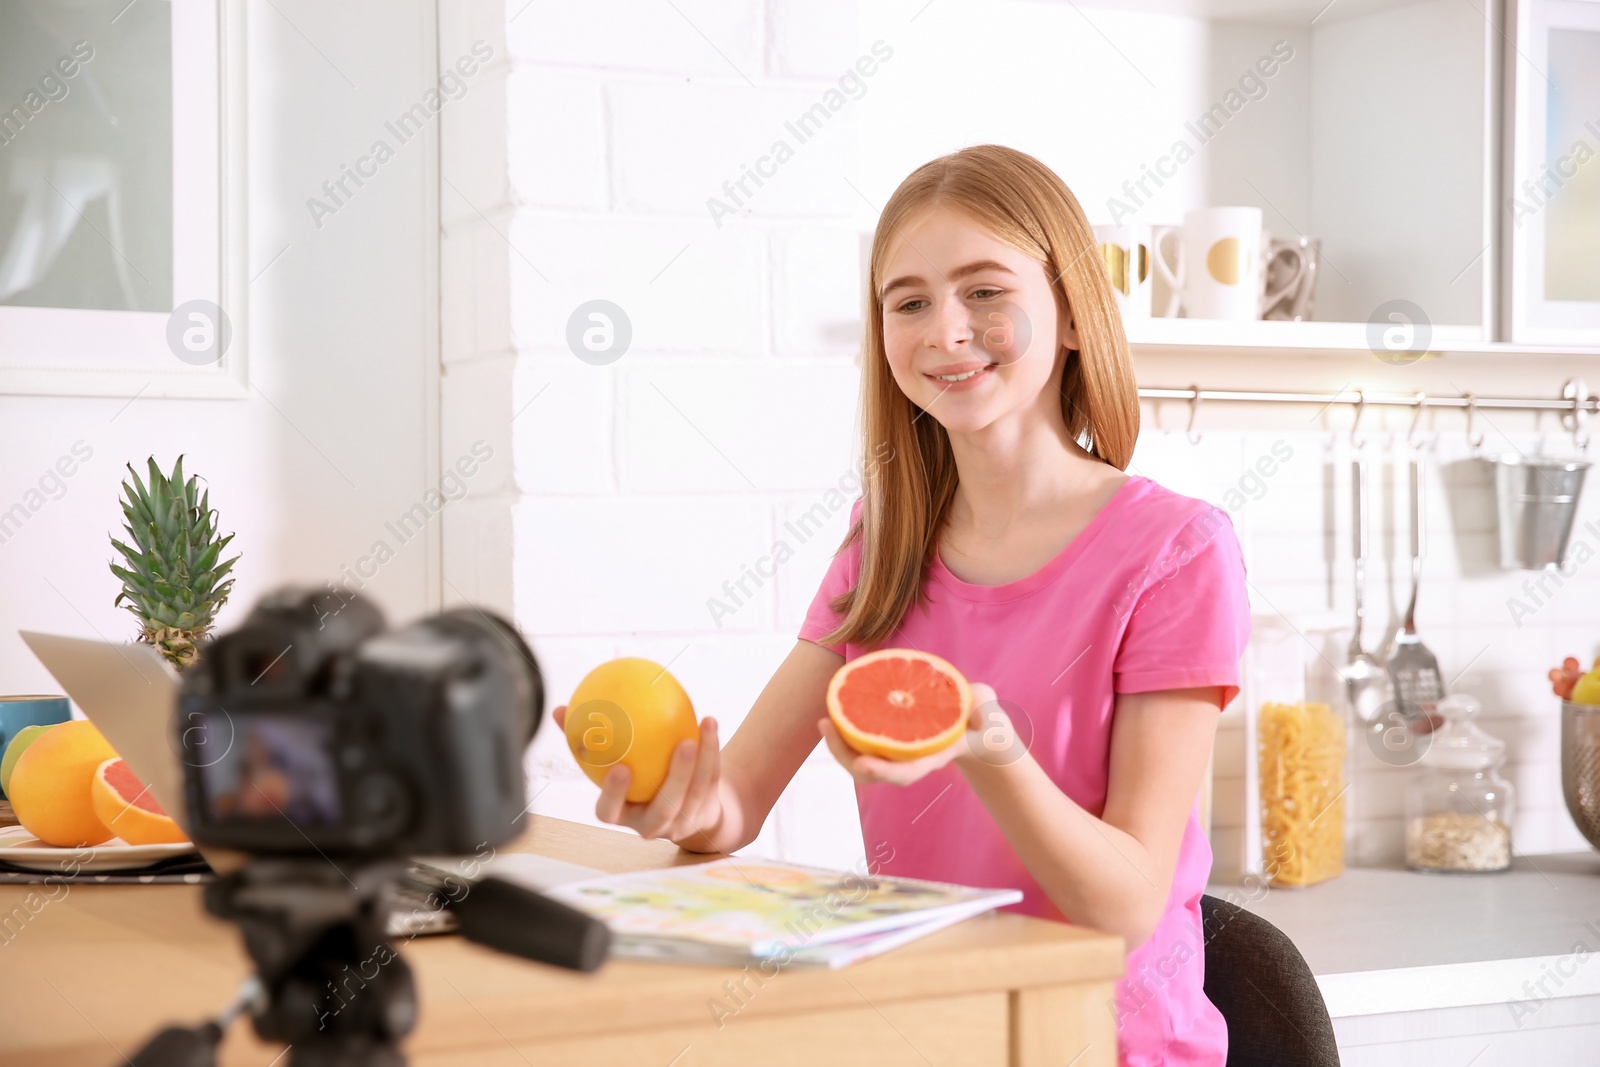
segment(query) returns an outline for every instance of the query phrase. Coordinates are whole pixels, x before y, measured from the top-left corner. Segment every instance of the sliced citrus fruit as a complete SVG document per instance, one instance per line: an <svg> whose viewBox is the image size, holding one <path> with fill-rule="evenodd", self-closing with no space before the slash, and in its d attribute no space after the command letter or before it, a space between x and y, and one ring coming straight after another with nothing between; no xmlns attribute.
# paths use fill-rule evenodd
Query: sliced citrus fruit
<svg viewBox="0 0 1600 1067"><path fill-rule="evenodd" d="M169 816L121 758L111 758L100 764L90 785L93 809L99 820L117 836L130 845L180 843L188 840L181 827Z"/></svg>
<svg viewBox="0 0 1600 1067"><path fill-rule="evenodd" d="M832 678L826 697L829 715L844 740L856 751L895 760L909 760L940 752L964 734L973 706L973 695L965 678L952 664L937 656L912 649L891 648L872 652L845 663Z"/></svg>

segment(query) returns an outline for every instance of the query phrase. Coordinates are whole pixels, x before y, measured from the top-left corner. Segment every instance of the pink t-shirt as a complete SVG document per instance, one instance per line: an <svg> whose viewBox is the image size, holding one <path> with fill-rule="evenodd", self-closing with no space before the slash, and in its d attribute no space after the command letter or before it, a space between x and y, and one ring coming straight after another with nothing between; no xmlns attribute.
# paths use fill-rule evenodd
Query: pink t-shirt
<svg viewBox="0 0 1600 1067"><path fill-rule="evenodd" d="M971 680L990 684L1044 771L1063 792L1095 817L1102 813L1106 796L1115 694L1201 686L1222 686L1225 707L1239 690L1239 661L1251 629L1242 555L1228 515L1217 508L1134 475L1060 553L1028 577L997 586L974 585L956 578L936 555L923 582L930 602L908 612L897 633L880 647L912 647L943 656ZM1227 1045L1226 1023L1203 993L1204 962L1199 901L1209 875L1213 854L1198 822L1198 796L1183 835L1166 910L1152 937L1131 952L1115 998L1120 1063L1129 1067L1223 1067ZM1023 890L1024 899L1008 909L1064 922L953 763L906 787L884 784L856 785L864 843L869 857L893 849L880 873ZM834 557L798 635L816 642L840 621L827 602L853 585L859 572L860 542ZM832 649L851 659L871 649L849 643Z"/></svg>

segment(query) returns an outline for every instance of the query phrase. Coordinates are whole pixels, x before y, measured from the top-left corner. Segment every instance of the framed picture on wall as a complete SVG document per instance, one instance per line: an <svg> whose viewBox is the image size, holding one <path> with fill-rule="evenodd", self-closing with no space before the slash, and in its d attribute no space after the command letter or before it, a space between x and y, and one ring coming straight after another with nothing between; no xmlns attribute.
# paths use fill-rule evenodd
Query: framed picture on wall
<svg viewBox="0 0 1600 1067"><path fill-rule="evenodd" d="M1506 57L1504 246L1507 250L1504 313L1512 342L1600 346L1600 0L1510 0Z"/></svg>
<svg viewBox="0 0 1600 1067"><path fill-rule="evenodd" d="M0 6L0 393L227 397L245 394L246 290L244 167L244 37L242 0L8 0Z"/></svg>

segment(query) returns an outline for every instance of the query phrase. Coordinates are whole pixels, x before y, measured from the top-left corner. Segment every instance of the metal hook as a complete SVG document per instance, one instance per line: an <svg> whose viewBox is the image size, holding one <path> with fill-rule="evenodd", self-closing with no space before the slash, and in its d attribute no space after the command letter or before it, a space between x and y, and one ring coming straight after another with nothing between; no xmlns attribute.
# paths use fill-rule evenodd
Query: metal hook
<svg viewBox="0 0 1600 1067"><path fill-rule="evenodd" d="M1572 400L1572 409L1561 414L1562 427L1571 431L1574 446L1581 451L1587 452L1590 440L1589 435L1582 432L1585 421L1589 413L1587 409L1587 390L1583 378L1573 378L1564 383L1561 397Z"/></svg>
<svg viewBox="0 0 1600 1067"><path fill-rule="evenodd" d="M1484 435L1482 431L1474 432L1474 428L1476 416L1476 400L1473 394L1469 393L1465 395L1466 405L1466 438L1469 445L1474 451L1480 449L1484 441Z"/></svg>
<svg viewBox="0 0 1600 1067"><path fill-rule="evenodd" d="M1190 406L1190 411L1185 433L1186 438L1191 445L1199 445L1202 436L1194 432L1201 398L1201 387L1197 384L1191 385L1192 395L1189 402Z"/></svg>
<svg viewBox="0 0 1600 1067"><path fill-rule="evenodd" d="M1423 419L1427 401L1426 391L1420 390L1415 394L1416 406L1415 412L1406 439L1407 443L1412 449L1419 450L1425 447L1429 447L1436 442L1431 438L1427 446L1419 444L1416 436Z"/></svg>
<svg viewBox="0 0 1600 1067"><path fill-rule="evenodd" d="M1357 430L1367 402L1363 390L1357 389L1356 394L1357 398L1354 403L1354 416L1349 433L1352 448L1359 449L1365 445L1367 439L1363 436L1358 438Z"/></svg>

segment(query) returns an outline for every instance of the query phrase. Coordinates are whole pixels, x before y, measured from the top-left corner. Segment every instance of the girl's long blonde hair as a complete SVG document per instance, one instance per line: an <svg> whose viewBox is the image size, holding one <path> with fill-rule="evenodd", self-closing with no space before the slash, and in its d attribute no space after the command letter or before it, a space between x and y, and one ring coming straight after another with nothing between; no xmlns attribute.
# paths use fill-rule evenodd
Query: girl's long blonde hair
<svg viewBox="0 0 1600 1067"><path fill-rule="evenodd" d="M934 417L925 418L894 381L884 350L882 304L878 297L890 239L913 217L937 205L959 210L987 227L996 237L1041 263L1051 279L1060 315L1073 317L1081 348L1070 353L1062 375L1061 400L1067 431L1094 456L1120 470L1127 468L1140 425L1137 386L1121 320L1091 226L1073 193L1052 170L1027 153L997 145L978 145L935 159L912 172L893 194L878 220L870 257L862 388L863 506L839 551L861 541L861 566L856 585L830 602L843 621L822 643L876 645L895 631L908 610L923 599L923 582L959 480L947 431Z"/></svg>

